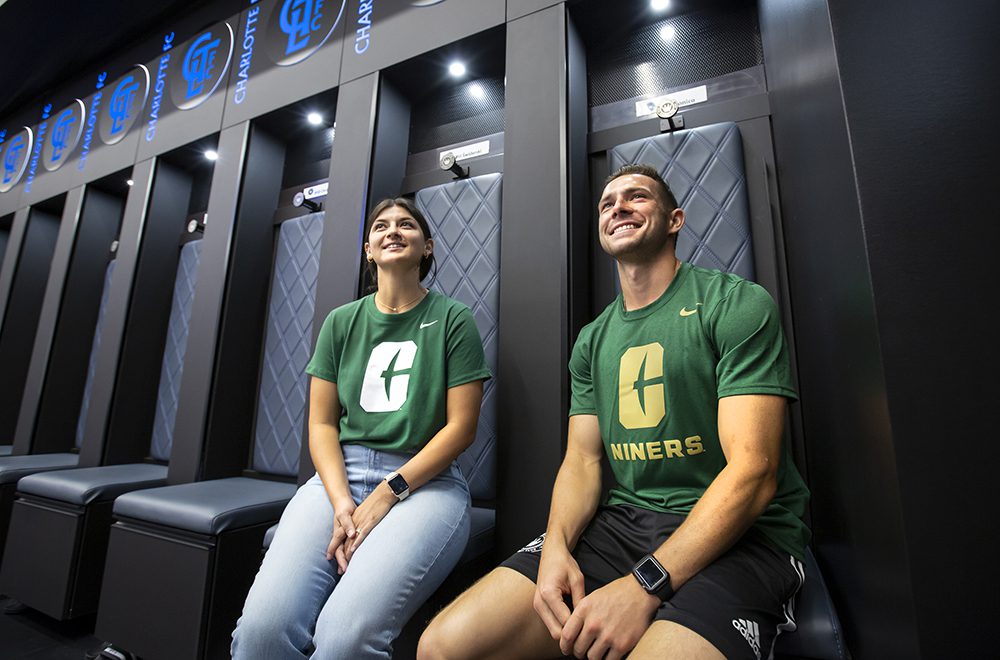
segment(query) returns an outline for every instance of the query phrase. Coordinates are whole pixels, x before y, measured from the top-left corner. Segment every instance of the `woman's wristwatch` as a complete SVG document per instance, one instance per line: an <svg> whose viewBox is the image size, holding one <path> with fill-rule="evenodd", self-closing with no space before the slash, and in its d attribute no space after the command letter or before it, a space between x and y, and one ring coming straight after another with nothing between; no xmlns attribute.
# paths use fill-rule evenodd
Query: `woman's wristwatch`
<svg viewBox="0 0 1000 660"><path fill-rule="evenodd" d="M404 500L409 494L409 486L404 477L396 472L391 472L384 478L391 490L399 501Z"/></svg>

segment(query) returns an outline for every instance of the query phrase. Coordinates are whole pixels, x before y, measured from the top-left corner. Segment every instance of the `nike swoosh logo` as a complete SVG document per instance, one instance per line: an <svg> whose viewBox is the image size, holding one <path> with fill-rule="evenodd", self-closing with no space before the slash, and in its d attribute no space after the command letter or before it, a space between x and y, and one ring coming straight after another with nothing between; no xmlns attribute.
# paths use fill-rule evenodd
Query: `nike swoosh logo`
<svg viewBox="0 0 1000 660"><path fill-rule="evenodd" d="M421 329L431 326L437 323L439 321L437 320L433 320L435 321L424 323L422 322L419 327Z"/></svg>
<svg viewBox="0 0 1000 660"><path fill-rule="evenodd" d="M679 315L682 317L687 317L697 313L698 311L697 306L703 305L700 303L696 303L696 307L694 310L688 310L685 306L680 310Z"/></svg>

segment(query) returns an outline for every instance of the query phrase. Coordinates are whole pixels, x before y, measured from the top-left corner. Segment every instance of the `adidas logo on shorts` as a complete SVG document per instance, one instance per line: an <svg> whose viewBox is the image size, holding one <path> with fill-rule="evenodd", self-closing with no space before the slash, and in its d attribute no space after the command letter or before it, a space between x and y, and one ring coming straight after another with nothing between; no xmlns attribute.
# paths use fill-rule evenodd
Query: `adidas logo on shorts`
<svg viewBox="0 0 1000 660"><path fill-rule="evenodd" d="M534 553L540 553L542 550L546 534L542 533L541 535L517 552Z"/></svg>
<svg viewBox="0 0 1000 660"><path fill-rule="evenodd" d="M741 633L750 645L754 652L757 659L761 659L760 650L761 642L759 628L758 624L753 621L741 619L734 619L732 622L733 626Z"/></svg>

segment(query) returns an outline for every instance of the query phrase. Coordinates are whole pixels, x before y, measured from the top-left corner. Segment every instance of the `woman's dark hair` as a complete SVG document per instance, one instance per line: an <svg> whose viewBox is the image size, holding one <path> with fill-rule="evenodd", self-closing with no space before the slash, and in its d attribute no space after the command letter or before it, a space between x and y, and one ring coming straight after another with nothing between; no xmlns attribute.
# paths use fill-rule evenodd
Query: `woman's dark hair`
<svg viewBox="0 0 1000 660"><path fill-rule="evenodd" d="M432 238L430 227L424 215L416 206L412 200L402 197L384 199L377 203L367 217L364 228L363 238L366 244L374 221L387 209L398 206L404 208L418 224L423 234L425 240ZM419 277L421 281L427 277L433 266L436 274L436 264L433 253L422 258L419 269ZM371 283L367 289L371 290L377 289L377 266L371 261L366 261L366 271Z"/></svg>

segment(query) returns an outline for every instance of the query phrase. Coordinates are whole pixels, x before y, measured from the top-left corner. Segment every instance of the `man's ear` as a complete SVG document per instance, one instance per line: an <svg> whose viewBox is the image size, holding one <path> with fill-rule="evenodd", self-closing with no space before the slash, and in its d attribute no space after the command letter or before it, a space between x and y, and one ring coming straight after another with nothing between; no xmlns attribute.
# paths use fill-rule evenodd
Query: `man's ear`
<svg viewBox="0 0 1000 660"><path fill-rule="evenodd" d="M671 234L677 234L685 224L685 214L683 210L678 208L670 213L669 230Z"/></svg>

